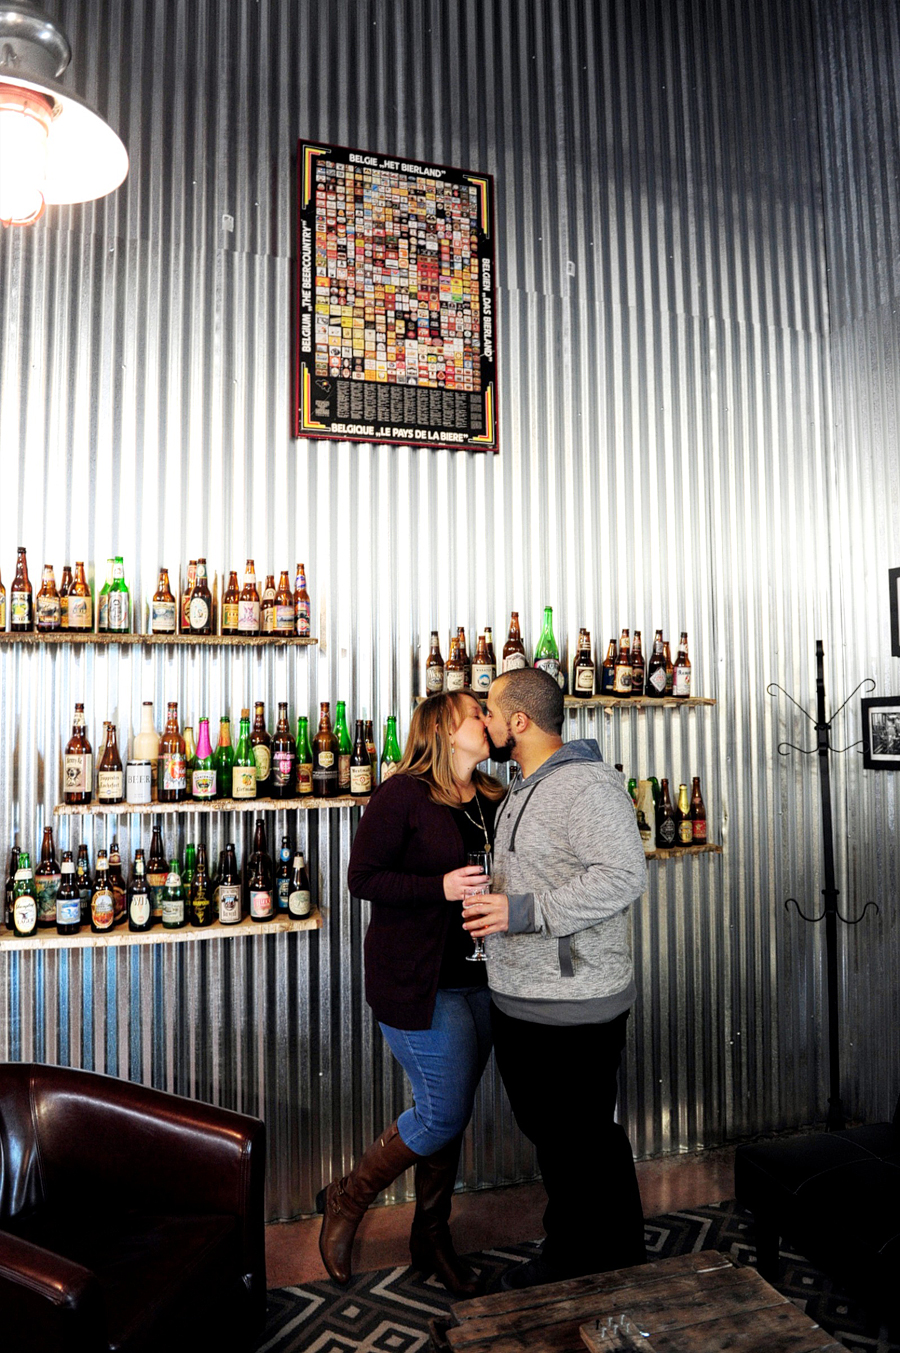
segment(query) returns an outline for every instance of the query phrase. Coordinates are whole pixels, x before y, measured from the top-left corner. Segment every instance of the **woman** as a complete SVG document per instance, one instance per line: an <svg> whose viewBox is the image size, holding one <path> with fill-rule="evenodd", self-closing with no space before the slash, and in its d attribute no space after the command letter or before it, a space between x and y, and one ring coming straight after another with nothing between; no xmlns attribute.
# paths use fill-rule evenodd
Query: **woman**
<svg viewBox="0 0 900 1353"><path fill-rule="evenodd" d="M416 1207L410 1239L411 1262L425 1277L434 1273L455 1296L472 1296L477 1290L475 1275L453 1252L448 1223L463 1133L471 1115L475 1092L490 1053L490 1015L484 963L468 962L474 943L462 928L461 904L466 892L488 882L480 867L465 865L468 851L491 849L495 808L504 791L500 784L476 769L491 751L480 705L470 694L454 693L430 697L413 714L406 748L396 773L376 790L363 815L352 848L348 876L351 895L371 900L371 918L364 945L366 998L391 1049L411 1082L415 1102L373 1143L349 1175L328 1185L316 1201L324 1216L319 1247L329 1275L341 1285L350 1281L352 1242L361 1217L379 1192L415 1164Z"/></svg>

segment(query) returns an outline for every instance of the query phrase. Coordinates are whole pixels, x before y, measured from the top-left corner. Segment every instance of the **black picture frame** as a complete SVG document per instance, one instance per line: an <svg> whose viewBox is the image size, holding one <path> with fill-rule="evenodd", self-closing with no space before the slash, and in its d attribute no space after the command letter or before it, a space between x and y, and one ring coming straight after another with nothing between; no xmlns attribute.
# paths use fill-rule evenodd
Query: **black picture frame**
<svg viewBox="0 0 900 1353"><path fill-rule="evenodd" d="M863 765L865 769L893 771L900 770L900 696L862 698L861 706L863 729Z"/></svg>
<svg viewBox="0 0 900 1353"><path fill-rule="evenodd" d="M889 570L890 605L891 630L891 651L893 656L900 657L900 567Z"/></svg>

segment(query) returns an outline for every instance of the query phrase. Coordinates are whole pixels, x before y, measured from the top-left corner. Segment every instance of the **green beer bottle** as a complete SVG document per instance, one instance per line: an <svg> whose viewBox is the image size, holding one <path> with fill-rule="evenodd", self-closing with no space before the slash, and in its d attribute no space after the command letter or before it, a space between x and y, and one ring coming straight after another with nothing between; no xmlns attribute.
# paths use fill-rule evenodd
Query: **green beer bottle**
<svg viewBox="0 0 900 1353"><path fill-rule="evenodd" d="M232 775L232 794L235 799L255 799L257 795L257 767L251 743L249 708L242 708L241 715L239 740L234 759Z"/></svg>
<svg viewBox="0 0 900 1353"><path fill-rule="evenodd" d="M552 607L545 605L543 628L534 655L534 667L546 671L562 686L559 652L553 631L552 618Z"/></svg>
<svg viewBox="0 0 900 1353"><path fill-rule="evenodd" d="M224 714L220 719L220 731L218 744L212 760L216 770L217 798L232 798L232 774L235 756L235 751L231 741L230 717Z"/></svg>
<svg viewBox="0 0 900 1353"><path fill-rule="evenodd" d="M312 769L313 755L308 733L308 717L299 715L296 745L296 787L298 796L313 795Z"/></svg>
<svg viewBox="0 0 900 1353"><path fill-rule="evenodd" d="M348 730L346 716L346 703L340 699L336 704L336 716L334 732L338 740L338 794L343 795L350 793L350 761L353 749Z"/></svg>
<svg viewBox="0 0 900 1353"><path fill-rule="evenodd" d="M397 737L396 716L390 715L386 721L386 731L383 751L381 759L381 781L383 782L395 773L401 759L401 754Z"/></svg>

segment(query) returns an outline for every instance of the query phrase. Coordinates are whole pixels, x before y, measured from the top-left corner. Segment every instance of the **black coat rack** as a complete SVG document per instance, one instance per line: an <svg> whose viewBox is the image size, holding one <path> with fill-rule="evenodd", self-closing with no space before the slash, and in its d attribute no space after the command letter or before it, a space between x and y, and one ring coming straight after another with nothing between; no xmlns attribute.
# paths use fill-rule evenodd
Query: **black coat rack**
<svg viewBox="0 0 900 1353"><path fill-rule="evenodd" d="M871 906L879 912L877 904L868 901L859 917L853 919L843 915L838 906L839 891L835 885L834 843L830 783L829 753L843 754L860 745L858 741L843 748L834 748L830 741L831 728L836 717L861 689L875 689L876 683L870 678L861 682L832 715L830 720L826 718L824 671L824 648L821 640L816 640L817 675L817 702L815 719L780 685L773 683L766 688L769 694L783 693L815 726L817 738L815 747L803 748L790 743L779 743L778 753L785 756L794 751L807 755L818 754L825 880L823 910L819 916L808 916L794 897L785 900L785 909L793 904L802 920L812 923L825 922L828 1015L829 1091L827 1126L828 1131L840 1131L846 1125L840 1090L838 951L838 921L846 925L858 925Z"/></svg>

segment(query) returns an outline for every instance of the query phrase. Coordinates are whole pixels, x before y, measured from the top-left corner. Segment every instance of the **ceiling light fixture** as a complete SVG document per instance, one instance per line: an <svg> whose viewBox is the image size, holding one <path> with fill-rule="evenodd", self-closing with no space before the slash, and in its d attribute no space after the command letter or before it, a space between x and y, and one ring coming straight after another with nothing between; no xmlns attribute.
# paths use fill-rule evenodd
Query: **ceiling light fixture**
<svg viewBox="0 0 900 1353"><path fill-rule="evenodd" d="M102 197L119 186L128 172L128 154L117 134L83 100L57 82L71 60L69 41L60 27L34 5L16 0L0 0L0 221L4 226L31 224L40 218L46 205L82 202Z"/></svg>

